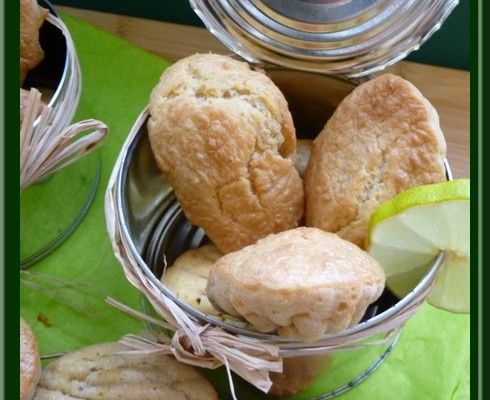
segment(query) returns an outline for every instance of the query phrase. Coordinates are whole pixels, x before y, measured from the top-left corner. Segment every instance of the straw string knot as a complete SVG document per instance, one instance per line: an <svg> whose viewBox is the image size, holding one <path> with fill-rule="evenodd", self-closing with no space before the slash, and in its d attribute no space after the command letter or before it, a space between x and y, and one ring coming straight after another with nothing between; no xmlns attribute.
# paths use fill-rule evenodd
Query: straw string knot
<svg viewBox="0 0 490 400"><path fill-rule="evenodd" d="M233 383L230 371L232 370L238 375L266 393L272 385L268 372L282 372L282 362L277 346L270 344L252 341L249 338L233 335L209 324L203 325L195 325L194 329L190 330L179 327L174 327L172 337L152 334L134 335L126 335L119 342L128 348L128 352L147 353L159 352L173 355L178 361L204 368L214 369L224 365L227 370L231 388L233 393ZM133 309L111 298L106 298L109 304L128 314L165 329L173 328L172 324L149 316Z"/></svg>

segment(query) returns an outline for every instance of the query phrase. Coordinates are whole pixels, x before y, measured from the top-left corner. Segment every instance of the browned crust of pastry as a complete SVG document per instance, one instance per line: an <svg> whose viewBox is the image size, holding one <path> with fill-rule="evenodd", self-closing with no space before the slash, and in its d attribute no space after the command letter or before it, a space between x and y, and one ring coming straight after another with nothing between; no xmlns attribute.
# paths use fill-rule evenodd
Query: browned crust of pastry
<svg viewBox="0 0 490 400"><path fill-rule="evenodd" d="M272 332L276 330L279 335L298 339L308 343L317 340L325 333L337 333L358 323L364 314L367 307L380 296L384 288L385 279L383 269L370 255L351 243L342 239L336 235L314 228L300 227L263 238L256 243L222 257L212 267L208 278L207 295L214 306L232 315L242 316L258 330L262 332Z"/></svg>
<svg viewBox="0 0 490 400"><path fill-rule="evenodd" d="M66 355L44 368L33 400L72 400L91 399L108 400L112 399L129 400L142 399L151 400L168 399L191 400L217 400L217 393L212 386L202 374L192 366L179 362L172 356L159 353L141 354L123 354L122 352L128 349L116 343L105 343L86 347Z"/></svg>
<svg viewBox="0 0 490 400"><path fill-rule="evenodd" d="M21 0L20 3L20 82L23 82L28 72L39 64L45 56L39 42L39 30L49 12L45 9L39 6L36 0Z"/></svg>
<svg viewBox="0 0 490 400"><path fill-rule="evenodd" d="M33 397L37 383L38 383L41 371L41 366L38 342L36 337L29 324L22 318L20 318L20 400L29 400Z"/></svg>
<svg viewBox="0 0 490 400"><path fill-rule="evenodd" d="M293 123L285 98L269 78L262 73L251 70L248 64L223 56L211 54L199 54L181 60L165 71L159 83L152 92L149 108L151 116L148 123L149 135L152 149L159 167L167 177L187 217L193 224L202 227L221 252L225 253L239 249L273 232L278 232L297 226L303 215L303 190L302 181L294 167L296 152L296 141Z"/></svg>
<svg viewBox="0 0 490 400"><path fill-rule="evenodd" d="M343 100L315 141L306 172L305 184L307 225L316 227L332 232L362 247L364 243L370 215L377 206L401 192L413 186L445 181L444 161L446 153L446 146L436 110L414 85L396 75L386 74L359 86Z"/></svg>

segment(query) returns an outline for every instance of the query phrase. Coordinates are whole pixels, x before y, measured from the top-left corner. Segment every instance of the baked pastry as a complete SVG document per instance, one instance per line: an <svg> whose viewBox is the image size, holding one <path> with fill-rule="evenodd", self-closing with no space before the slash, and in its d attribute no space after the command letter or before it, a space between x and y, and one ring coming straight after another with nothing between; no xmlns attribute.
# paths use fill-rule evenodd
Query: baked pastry
<svg viewBox="0 0 490 400"><path fill-rule="evenodd" d="M307 139L299 139L297 143L297 156L295 164L295 167L299 174L301 178L304 178L311 151L313 143L313 140Z"/></svg>
<svg viewBox="0 0 490 400"><path fill-rule="evenodd" d="M29 400L33 397L41 372L41 366L38 343L37 339L29 324L22 318L20 318L20 400Z"/></svg>
<svg viewBox="0 0 490 400"><path fill-rule="evenodd" d="M174 295L194 308L206 314L222 317L224 315L213 308L208 299L206 293L206 286L210 269L213 264L223 255L213 244L208 244L201 247L187 251L177 258L171 267L167 268L161 279L163 284L174 293Z"/></svg>
<svg viewBox="0 0 490 400"><path fill-rule="evenodd" d="M149 106L150 117L148 124L149 140L158 165L172 186L187 218L194 224L203 228L208 236L222 253L234 251L254 242L270 233L282 231L297 226L303 215L303 183L294 167L296 155L296 142L294 126L285 98L271 80L263 73L251 70L248 65L225 56L210 54L197 54L178 62L166 70L151 95Z"/></svg>
<svg viewBox="0 0 490 400"><path fill-rule="evenodd" d="M291 396L308 388L313 382L326 369L329 364L330 359L330 355L312 355L308 356L283 358L283 373L270 373L270 378L273 384L268 394L275 397L282 397Z"/></svg>
<svg viewBox="0 0 490 400"><path fill-rule="evenodd" d="M241 315L260 332L271 332L277 330L278 335L298 339L305 342L314 342L327 333L337 333L358 323L364 314L367 307L379 297L383 291L385 279L383 269L369 254L334 234L314 228L301 227L265 237L254 244L222 257L212 266L208 280L207 289L208 298L214 306L231 315Z"/></svg>
<svg viewBox="0 0 490 400"><path fill-rule="evenodd" d="M20 3L20 82L23 82L28 72L39 64L44 57L44 53L39 43L39 30L49 12L38 4L36 0L21 0Z"/></svg>
<svg viewBox="0 0 490 400"><path fill-rule="evenodd" d="M415 86L400 77L390 74L385 74L359 86L343 100L322 131L315 140L306 173L305 183L306 203L306 224L335 233L363 248L371 213L380 204L410 187L444 181L445 173L444 161L446 154L446 146L436 110Z"/></svg>
<svg viewBox="0 0 490 400"><path fill-rule="evenodd" d="M209 382L193 367L176 361L174 357L160 353L140 354L119 354L125 348L117 343L106 343L86 347L66 355L44 368L34 398L36 400L52 400L56 399L71 400L91 399L104 400L114 399L125 400L143 399L148 400L172 399L179 400L210 400L217 399L217 394Z"/></svg>

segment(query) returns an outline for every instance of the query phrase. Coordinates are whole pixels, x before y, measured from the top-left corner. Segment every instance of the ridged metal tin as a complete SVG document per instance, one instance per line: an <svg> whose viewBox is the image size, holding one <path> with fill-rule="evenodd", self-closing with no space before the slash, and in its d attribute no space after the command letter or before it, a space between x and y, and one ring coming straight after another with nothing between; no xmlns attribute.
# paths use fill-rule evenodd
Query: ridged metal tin
<svg viewBox="0 0 490 400"><path fill-rule="evenodd" d="M190 0L191 5L208 29L212 33L233 52L249 62L279 65L287 68L357 78L379 71L406 57L408 53L419 48L441 25L459 1L457 0L237 0Z"/></svg>
<svg viewBox="0 0 490 400"><path fill-rule="evenodd" d="M124 251L129 253L136 262L131 268L138 268L155 286L161 295L173 300L187 314L197 320L217 326L236 334L257 338L278 345L282 356L291 357L324 354L326 344L334 339L340 343L345 339L383 325L390 319L398 316L423 293L427 293L442 261L442 253L434 262L411 293L400 301L387 290L368 309L362 321L357 325L337 335L326 335L324 339L311 344L306 344L274 335L258 333L245 323L237 325L202 313L178 299L160 281L165 259L170 267L176 258L186 250L200 246L208 240L202 229L195 227L187 221L180 206L174 196L172 188L157 168L149 143L146 126L147 116L146 110L137 120L123 148L115 172L116 180L113 186L115 202L111 208L120 222L125 245ZM294 71L269 67L267 72L288 100L299 138L312 138L318 133L339 103L355 86L348 80L314 73ZM351 377L340 384L334 374L342 372L332 369L329 373L335 383L315 399L328 399L336 396L364 380L379 366L395 345L400 327L398 325L386 339L386 331L374 335L367 340L373 343L382 338L380 344L343 351L332 355L354 366ZM242 383L243 392L239 393L239 398L246 399L253 389ZM221 387L223 380L213 380L220 392L226 392L226 387ZM446 162L447 179L452 179L450 169ZM305 89L304 81L312 83L312 89ZM108 215L108 220L115 219ZM259 395L255 391L254 398Z"/></svg>
<svg viewBox="0 0 490 400"><path fill-rule="evenodd" d="M459 1L451 0L309 0L190 0L191 5L210 31L237 56L265 70L285 95L292 113L298 138L314 139L342 99L361 81L401 59L417 48L435 32ZM191 317L237 334L276 344L283 358L323 354L333 342L348 342L352 337L363 336L368 344L332 354L333 362L321 391L312 396L316 400L332 399L360 383L378 367L395 346L403 322L392 324L397 318L404 321L409 307L416 309L427 294L441 264L442 253L433 263L417 285L405 298L398 300L387 289L368 310L359 324L337 335L330 335L312 344L301 343L274 335L256 332L246 324L238 325L203 314L178 299L160 282L165 258L169 265L186 250L200 246L207 241L204 232L187 221L171 187L157 169L149 144L146 128L146 114L142 113L124 146L114 188L115 198L114 210L120 223L126 250L136 262L131 268L137 268L152 282L159 294L172 300ZM239 380L234 386L239 398L268 398ZM210 373L209 377L223 398L228 398L228 389L222 377ZM342 371L342 365L349 365L349 378ZM450 168L446 161L447 178L452 179Z"/></svg>
<svg viewBox="0 0 490 400"><path fill-rule="evenodd" d="M53 46L53 41L59 42L57 49L46 55L45 61L48 65L40 65L41 71L36 71L37 76L48 75L50 79L49 83L54 92L48 104L53 110L51 116L49 127L53 132L60 133L71 123L77 109L80 97L82 85L80 67L73 41L68 31L63 22L59 18L58 23L64 28L65 32L48 22L45 22L43 29L49 29L48 37L43 41L41 35L42 47ZM49 9L50 13L54 16L60 18L52 5L46 0L40 0L39 4ZM63 64L62 74L56 76L51 75L50 68L58 69ZM60 61L64 55L63 63ZM60 52L61 48L65 52Z"/></svg>
<svg viewBox="0 0 490 400"><path fill-rule="evenodd" d="M38 0L39 5L49 10L50 16L42 25L39 39L45 54L44 60L35 68L28 73L24 82L23 87L27 89L33 87L46 89L53 94L47 101L51 111L47 125L46 133L53 137L60 135L71 123L79 103L82 82L80 66L74 44L67 28L50 2L46 0ZM93 200L99 183L100 175L100 159L91 159L77 163L81 179L89 179L90 183L85 185L81 183L73 186L81 200L66 205L64 211L59 219L59 233L45 238L45 242L34 241L37 246L21 249L21 269L28 268L49 254L62 244L67 237L72 233L82 220ZM21 201L21 214L25 219L21 219L21 232L23 223L36 227L36 223L31 220L31 214L25 210L26 205ZM47 185L46 192L50 190L49 179L41 182L35 190L45 193L41 185ZM34 123L34 127L39 123L39 118ZM24 238L24 242L30 242L29 238Z"/></svg>

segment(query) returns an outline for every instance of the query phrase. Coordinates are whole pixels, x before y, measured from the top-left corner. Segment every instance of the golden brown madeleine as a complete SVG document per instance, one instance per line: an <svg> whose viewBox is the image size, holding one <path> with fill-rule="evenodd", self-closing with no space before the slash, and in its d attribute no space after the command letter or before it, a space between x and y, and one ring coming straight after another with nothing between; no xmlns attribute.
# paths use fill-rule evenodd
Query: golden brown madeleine
<svg viewBox="0 0 490 400"><path fill-rule="evenodd" d="M206 288L209 272L211 267L223 254L212 244L208 244L201 247L187 251L177 258L171 267L167 267L161 279L165 286L173 292L175 296L203 313L222 317L222 313L214 309L210 303L206 295Z"/></svg>
<svg viewBox="0 0 490 400"><path fill-rule="evenodd" d="M207 295L213 305L229 314L242 316L261 332L271 332L276 330L279 335L298 339L305 342L317 341L324 333L337 333L358 323L364 314L367 307L380 296L384 288L385 277L382 268L369 254L334 234L314 228L301 227L276 234L270 235L254 244L220 258L212 267L208 278Z"/></svg>
<svg viewBox="0 0 490 400"><path fill-rule="evenodd" d="M363 248L370 215L377 206L401 192L411 187L445 180L444 160L446 155L446 146L436 110L414 85L396 75L386 74L359 86L343 100L315 141L306 173L305 184L307 225L335 233Z"/></svg>
<svg viewBox="0 0 490 400"><path fill-rule="evenodd" d="M172 356L159 353L141 354L125 354L120 352L128 349L116 343L105 343L86 347L66 355L44 368L34 398L36 400L50 400L54 399L73 400L89 399L108 400L116 399L123 400L134 400L138 399L153 400L167 399L206 400L217 400L217 395L211 384L192 366L179 362Z"/></svg>
<svg viewBox="0 0 490 400"><path fill-rule="evenodd" d="M221 252L225 253L239 249L273 232L278 232L297 226L303 215L303 190L302 181L294 167L296 155L296 142L294 126L285 98L269 78L260 72L252 71L248 65L225 56L209 54L199 54L181 60L165 71L152 93L149 106L151 116L148 123L149 136L152 149L159 167L167 177L188 219L196 225L202 227Z"/></svg>
<svg viewBox="0 0 490 400"><path fill-rule="evenodd" d="M44 53L39 43L39 30L49 12L38 5L37 0L20 0L20 82L23 82L27 73L41 62L44 57Z"/></svg>
<svg viewBox="0 0 490 400"><path fill-rule="evenodd" d="M24 319L20 318L20 400L29 400L33 397L41 372L41 366L38 342L36 337L29 324L26 323Z"/></svg>

